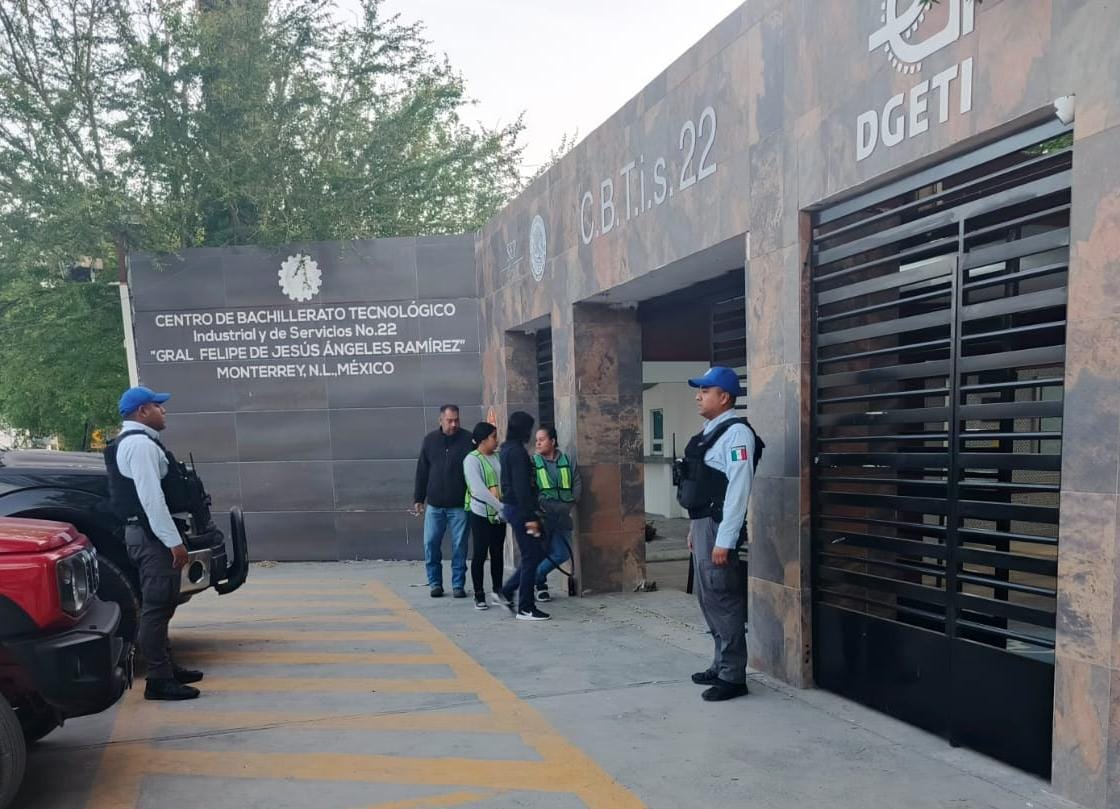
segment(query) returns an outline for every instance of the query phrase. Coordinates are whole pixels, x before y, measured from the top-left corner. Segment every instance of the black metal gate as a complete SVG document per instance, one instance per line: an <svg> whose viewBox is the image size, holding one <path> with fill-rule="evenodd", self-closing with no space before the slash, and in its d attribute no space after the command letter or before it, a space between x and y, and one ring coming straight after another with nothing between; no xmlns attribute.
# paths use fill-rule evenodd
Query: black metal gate
<svg viewBox="0 0 1120 809"><path fill-rule="evenodd" d="M536 352L538 404L538 426L551 427L555 425L553 365L552 342L552 332L550 328L536 331Z"/></svg>
<svg viewBox="0 0 1120 809"><path fill-rule="evenodd" d="M811 260L814 356L812 513L814 601L814 674L819 685L1045 777L1050 771L1055 610L1071 158L1068 131L1054 121L814 214Z"/></svg>

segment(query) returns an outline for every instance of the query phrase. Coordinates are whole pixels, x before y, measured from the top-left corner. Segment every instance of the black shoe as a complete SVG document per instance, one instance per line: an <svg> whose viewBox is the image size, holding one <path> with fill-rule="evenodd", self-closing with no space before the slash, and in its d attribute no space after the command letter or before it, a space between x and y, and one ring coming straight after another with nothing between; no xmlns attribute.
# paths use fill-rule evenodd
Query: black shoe
<svg viewBox="0 0 1120 809"><path fill-rule="evenodd" d="M538 588L536 592L536 600L543 602L551 602L551 597L548 588Z"/></svg>
<svg viewBox="0 0 1120 809"><path fill-rule="evenodd" d="M464 588L453 588L453 597L458 599L459 598L466 598L467 594Z"/></svg>
<svg viewBox="0 0 1120 809"><path fill-rule="evenodd" d="M430 592L430 596L433 598L438 598L443 597L444 593L442 586L432 586Z"/></svg>
<svg viewBox="0 0 1120 809"><path fill-rule="evenodd" d="M145 700L166 700L173 701L194 699L200 696L200 692L197 688L177 682L174 678L162 678L158 679L147 679L144 695Z"/></svg>
<svg viewBox="0 0 1120 809"><path fill-rule="evenodd" d="M476 610L484 611L489 609L489 606L486 600L484 592L476 592L474 598L474 605Z"/></svg>
<svg viewBox="0 0 1120 809"><path fill-rule="evenodd" d="M530 621L545 621L550 620L550 615L534 607L531 611L519 611L516 616L517 620Z"/></svg>
<svg viewBox="0 0 1120 809"><path fill-rule="evenodd" d="M702 693L702 699L706 701L716 702L730 699L748 694L748 689L746 683L733 683L717 678L716 683Z"/></svg>
<svg viewBox="0 0 1120 809"><path fill-rule="evenodd" d="M204 674L202 671L176 667L175 666L173 674L176 681L181 684L188 684L198 682L204 678Z"/></svg>
<svg viewBox="0 0 1120 809"><path fill-rule="evenodd" d="M691 675L691 679L694 684L701 685L714 685L719 682L718 673L717 671L710 669L702 672L698 672Z"/></svg>

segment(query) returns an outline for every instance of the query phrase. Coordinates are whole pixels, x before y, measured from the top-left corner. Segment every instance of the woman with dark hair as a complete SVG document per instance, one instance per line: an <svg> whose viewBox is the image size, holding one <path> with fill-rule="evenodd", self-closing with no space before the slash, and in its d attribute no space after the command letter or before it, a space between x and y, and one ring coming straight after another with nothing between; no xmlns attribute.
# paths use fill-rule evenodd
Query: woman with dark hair
<svg viewBox="0 0 1120 809"><path fill-rule="evenodd" d="M506 527L502 519L502 504L499 499L501 470L499 458L494 454L498 444L496 427L486 422L477 423L472 432L472 442L476 448L462 461L467 488L464 508L468 513L473 539L471 573L474 590L475 609L488 610L484 587L485 562L489 554L493 592L498 592L502 586L503 555Z"/></svg>
<svg viewBox="0 0 1120 809"><path fill-rule="evenodd" d="M519 567L493 599L503 605L520 620L531 621L549 620L550 616L536 608L534 596L534 582L537 568L543 557L540 522L537 513L537 495L533 485L534 471L526 446L532 438L534 420L531 415L522 411L515 411L509 417L506 438L500 449L501 477L501 498L505 520L512 526L520 553ZM513 593L518 590L518 607L513 607Z"/></svg>

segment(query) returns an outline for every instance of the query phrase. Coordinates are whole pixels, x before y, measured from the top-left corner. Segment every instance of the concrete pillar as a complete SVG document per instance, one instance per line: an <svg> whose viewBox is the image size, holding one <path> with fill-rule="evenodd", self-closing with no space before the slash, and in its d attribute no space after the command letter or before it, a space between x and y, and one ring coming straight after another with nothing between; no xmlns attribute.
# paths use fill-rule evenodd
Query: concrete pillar
<svg viewBox="0 0 1120 809"><path fill-rule="evenodd" d="M1118 546L1118 474L1120 470L1120 352L1120 166L1114 158L1120 147L1120 127L1095 132L1100 121L1082 113L1080 96L1074 146L1073 199L1068 303L1058 588L1052 780L1059 793L1093 809L1120 806L1120 550Z"/></svg>
<svg viewBox="0 0 1120 809"><path fill-rule="evenodd" d="M572 308L571 328L553 328L553 348L555 403L561 441L572 450L583 476L583 496L578 508L578 549L582 590L597 592L626 590L645 577L644 490L642 458L641 367L641 332L635 309L616 309L601 305L577 304Z"/></svg>
<svg viewBox="0 0 1120 809"><path fill-rule="evenodd" d="M795 220L793 228L775 227L767 239L753 238L754 248L765 252L748 257L746 285L748 369L748 417L768 445L756 473L749 509L749 601L748 646L750 666L801 688L812 685L809 498L810 469L808 456L810 383L808 283L803 276L803 245L809 244L807 231L799 243Z"/></svg>

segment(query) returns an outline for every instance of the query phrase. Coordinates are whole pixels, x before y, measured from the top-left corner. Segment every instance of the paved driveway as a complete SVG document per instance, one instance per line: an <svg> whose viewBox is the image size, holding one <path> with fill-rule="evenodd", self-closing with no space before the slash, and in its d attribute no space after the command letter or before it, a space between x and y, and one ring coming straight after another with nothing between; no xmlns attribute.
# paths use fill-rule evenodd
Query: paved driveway
<svg viewBox="0 0 1120 809"><path fill-rule="evenodd" d="M135 688L113 713L73 721L37 747L17 809L418 809L422 807L655 807L667 809L714 807L907 809L1061 807L1045 784L821 691L796 691L753 675L750 697L718 705L703 703L687 674L705 666L710 647L691 599L679 592L559 600L550 607L556 620L540 625L514 621L503 608L478 613L469 599L429 599L419 564L360 563L254 567L248 585L229 597L205 595L185 606L173 624L173 643L182 662L206 670L202 699L185 703L146 703Z"/></svg>

